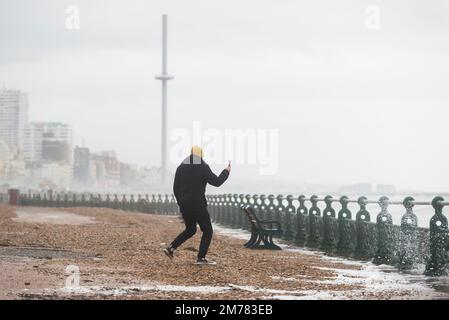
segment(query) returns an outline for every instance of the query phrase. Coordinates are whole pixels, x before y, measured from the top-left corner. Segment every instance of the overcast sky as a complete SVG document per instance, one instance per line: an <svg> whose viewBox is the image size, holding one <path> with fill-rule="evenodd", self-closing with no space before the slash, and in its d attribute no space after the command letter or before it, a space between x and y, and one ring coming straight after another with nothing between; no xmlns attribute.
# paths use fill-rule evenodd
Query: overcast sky
<svg viewBox="0 0 449 320"><path fill-rule="evenodd" d="M160 83L153 78L161 70L161 13L169 14L169 70L176 78L169 83L169 132L181 128L192 130L192 121L200 121L204 129L279 129L279 171L273 178L302 182L331 184L374 183L391 183L402 189L449 190L449 0L396 0L286 1L249 0L203 1L143 1L121 0L87 1L1 0L0 5L0 80L9 88L17 88L29 93L31 121L62 121L73 125L76 144L81 144L83 137L92 150L116 149L121 160L142 165L157 165L160 160ZM72 4L80 8L80 30L66 29L66 7ZM261 178L257 166L235 165L232 174L240 179ZM379 7L380 29L366 28L367 8L370 4ZM223 164L213 164L215 170Z"/></svg>

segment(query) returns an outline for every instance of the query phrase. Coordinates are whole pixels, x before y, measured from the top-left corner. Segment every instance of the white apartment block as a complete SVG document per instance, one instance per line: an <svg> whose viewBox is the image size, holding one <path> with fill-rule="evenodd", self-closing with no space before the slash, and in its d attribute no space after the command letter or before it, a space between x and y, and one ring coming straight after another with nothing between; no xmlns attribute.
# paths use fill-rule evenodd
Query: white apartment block
<svg viewBox="0 0 449 320"><path fill-rule="evenodd" d="M24 160L28 162L40 162L44 161L57 162L65 162L71 165L73 164L73 152L72 148L73 144L73 135L72 128L70 125L58 122L31 122L25 127L24 134Z"/></svg>
<svg viewBox="0 0 449 320"><path fill-rule="evenodd" d="M27 94L18 90L0 88L0 139L8 146L11 151L15 150L19 150L23 148L23 135L25 126L28 121L28 98Z"/></svg>

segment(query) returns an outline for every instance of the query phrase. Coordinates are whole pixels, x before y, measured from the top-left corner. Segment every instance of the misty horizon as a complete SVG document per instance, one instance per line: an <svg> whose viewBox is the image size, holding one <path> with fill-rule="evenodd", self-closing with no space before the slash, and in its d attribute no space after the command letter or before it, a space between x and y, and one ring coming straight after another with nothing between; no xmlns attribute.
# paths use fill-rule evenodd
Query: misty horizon
<svg viewBox="0 0 449 320"><path fill-rule="evenodd" d="M168 72L176 76L168 85L168 151L174 145L169 136L179 128L191 132L194 121L200 121L204 129L218 130L273 129L279 132L279 168L275 175L261 176L257 164L234 164L230 181L289 181L293 183L338 186L362 183L394 185L400 190L449 191L449 149L447 143L449 128L447 124L449 93L448 1L437 1L427 4L416 1L345 1L337 3L321 0L315 3L288 1L283 5L277 5L272 1L230 2L212 5L205 1L181 2L157 2L133 1L133 7L121 1L59 1L3 1L0 5L0 82L7 88L19 89L29 95L30 121L57 121L73 125L74 146L85 143L92 151L116 150L121 161L149 167L160 165L160 138L161 100L160 82L153 77L161 71L161 14L168 14ZM66 7L72 4L80 8L80 30L66 30ZM374 31L365 27L367 5L378 5L380 12L380 28ZM222 170L228 160L210 163L214 171ZM168 167L172 173L179 163L171 160ZM204 145L205 159L212 157Z"/></svg>

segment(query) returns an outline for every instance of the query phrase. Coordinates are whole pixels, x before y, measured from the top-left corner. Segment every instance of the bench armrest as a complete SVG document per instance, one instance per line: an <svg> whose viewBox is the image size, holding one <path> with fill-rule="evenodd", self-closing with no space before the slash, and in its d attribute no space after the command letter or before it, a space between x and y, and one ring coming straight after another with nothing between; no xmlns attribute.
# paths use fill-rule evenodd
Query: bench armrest
<svg viewBox="0 0 449 320"><path fill-rule="evenodd" d="M277 222L279 221L271 220L264 220L266 221L261 221L259 222L262 227L267 226L269 226L271 228L274 226L279 229L281 229L281 223Z"/></svg>

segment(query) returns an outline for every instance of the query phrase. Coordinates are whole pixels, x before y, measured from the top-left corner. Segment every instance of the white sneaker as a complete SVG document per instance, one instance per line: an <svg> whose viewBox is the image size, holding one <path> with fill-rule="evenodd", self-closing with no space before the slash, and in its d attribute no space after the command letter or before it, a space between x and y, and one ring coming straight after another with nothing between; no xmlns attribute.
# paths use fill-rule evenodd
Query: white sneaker
<svg viewBox="0 0 449 320"><path fill-rule="evenodd" d="M199 258L195 264L200 265L216 265L217 263L213 261L210 261L204 258L201 258L200 260Z"/></svg>

